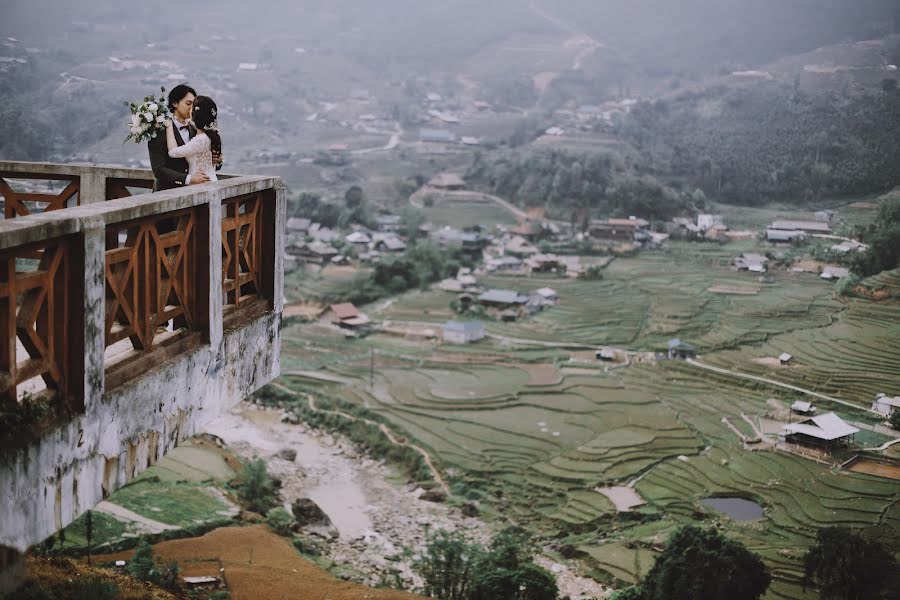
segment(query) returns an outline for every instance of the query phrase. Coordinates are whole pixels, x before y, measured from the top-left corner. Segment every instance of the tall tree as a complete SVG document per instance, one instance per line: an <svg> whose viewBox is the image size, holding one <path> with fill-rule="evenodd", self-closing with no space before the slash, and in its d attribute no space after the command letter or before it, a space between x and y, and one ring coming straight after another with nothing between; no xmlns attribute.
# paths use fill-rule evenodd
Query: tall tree
<svg viewBox="0 0 900 600"><path fill-rule="evenodd" d="M805 573L804 583L812 582L817 584L822 600L874 600L881 597L881 593L892 577L897 577L897 564L895 558L878 542L866 540L857 532L845 527L831 527L818 530L817 543L807 553L804 559Z"/></svg>
<svg viewBox="0 0 900 600"><path fill-rule="evenodd" d="M663 552L658 558L643 583L642 600L756 600L764 594L772 578L762 560L737 541L729 539L714 529L702 529L692 526L686 526L676 531Z"/></svg>

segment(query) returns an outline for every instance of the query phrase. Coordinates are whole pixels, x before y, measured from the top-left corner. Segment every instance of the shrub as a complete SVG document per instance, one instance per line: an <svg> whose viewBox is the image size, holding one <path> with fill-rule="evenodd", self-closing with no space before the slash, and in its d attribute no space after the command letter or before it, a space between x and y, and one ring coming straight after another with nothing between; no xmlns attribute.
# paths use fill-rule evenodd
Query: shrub
<svg viewBox="0 0 900 600"><path fill-rule="evenodd" d="M273 481L268 474L265 461L261 459L246 464L239 475L239 483L237 487L238 497L247 509L264 515L271 509L278 505L277 492Z"/></svg>
<svg viewBox="0 0 900 600"><path fill-rule="evenodd" d="M273 531L282 536L287 536L291 535L295 522L294 517L283 507L279 506L270 510L266 517L266 523Z"/></svg>

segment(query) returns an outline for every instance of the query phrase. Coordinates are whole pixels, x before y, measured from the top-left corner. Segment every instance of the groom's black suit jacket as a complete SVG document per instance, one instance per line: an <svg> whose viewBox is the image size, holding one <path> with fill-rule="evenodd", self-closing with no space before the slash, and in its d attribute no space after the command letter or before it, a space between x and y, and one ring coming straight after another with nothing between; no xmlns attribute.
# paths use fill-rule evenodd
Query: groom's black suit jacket
<svg viewBox="0 0 900 600"><path fill-rule="evenodd" d="M155 179L153 191L159 191L184 186L189 169L187 160L183 158L169 158L165 130L163 130L148 142L148 146L151 166ZM175 138L179 146L185 145L180 135L176 133ZM191 125L189 129L189 137L193 138L197 130Z"/></svg>

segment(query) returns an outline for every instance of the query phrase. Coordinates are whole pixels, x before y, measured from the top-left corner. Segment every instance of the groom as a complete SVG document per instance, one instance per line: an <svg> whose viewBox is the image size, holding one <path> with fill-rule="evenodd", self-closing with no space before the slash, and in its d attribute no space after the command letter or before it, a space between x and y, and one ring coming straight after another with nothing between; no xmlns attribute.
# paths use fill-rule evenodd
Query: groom
<svg viewBox="0 0 900 600"><path fill-rule="evenodd" d="M169 158L165 135L158 135L148 142L151 166L155 179L153 191L160 191L190 185L205 183L209 181L209 177L202 171L188 176L188 164L186 158ZM173 119L176 143L181 146L188 142L196 133L195 128L189 123L193 104L196 94L195 90L186 84L181 84L174 87L168 95L168 106ZM222 156L213 152L213 160L217 170L222 167Z"/></svg>

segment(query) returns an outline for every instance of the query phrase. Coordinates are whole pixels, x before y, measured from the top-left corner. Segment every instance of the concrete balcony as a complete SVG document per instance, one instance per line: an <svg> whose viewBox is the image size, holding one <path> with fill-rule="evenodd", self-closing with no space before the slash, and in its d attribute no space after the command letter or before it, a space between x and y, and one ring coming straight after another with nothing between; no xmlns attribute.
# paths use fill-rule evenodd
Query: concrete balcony
<svg viewBox="0 0 900 600"><path fill-rule="evenodd" d="M285 201L281 180L273 177L228 177L218 182L153 193L132 194L135 188L152 188L152 172L88 165L0 162L0 189L6 218L0 221L0 413L5 417L0 423L0 592L19 578L24 550L56 532L144 470L207 423L279 374L283 273Z"/></svg>

